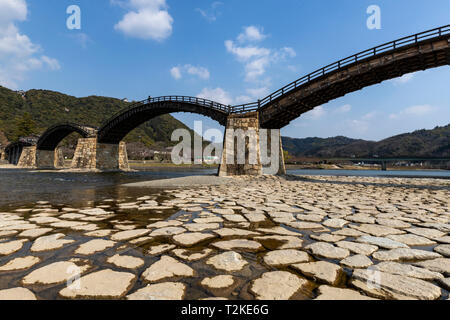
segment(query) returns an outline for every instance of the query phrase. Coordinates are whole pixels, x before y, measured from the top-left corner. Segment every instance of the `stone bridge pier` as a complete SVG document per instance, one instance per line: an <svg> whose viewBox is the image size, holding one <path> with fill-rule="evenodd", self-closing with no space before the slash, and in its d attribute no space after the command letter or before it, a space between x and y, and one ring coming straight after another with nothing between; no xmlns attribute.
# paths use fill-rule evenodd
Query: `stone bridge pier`
<svg viewBox="0 0 450 320"><path fill-rule="evenodd" d="M93 170L109 171L124 170L130 170L129 165L125 142L121 142L118 144L110 144L98 143L97 138L93 137L94 138L79 138L71 167L72 169Z"/></svg>
<svg viewBox="0 0 450 320"><path fill-rule="evenodd" d="M219 176L233 176L244 175L257 176L265 174L272 175L286 174L285 168L281 137L279 129L260 129L259 116L258 112L250 112L243 114L232 114L227 118L221 163L218 172Z"/></svg>

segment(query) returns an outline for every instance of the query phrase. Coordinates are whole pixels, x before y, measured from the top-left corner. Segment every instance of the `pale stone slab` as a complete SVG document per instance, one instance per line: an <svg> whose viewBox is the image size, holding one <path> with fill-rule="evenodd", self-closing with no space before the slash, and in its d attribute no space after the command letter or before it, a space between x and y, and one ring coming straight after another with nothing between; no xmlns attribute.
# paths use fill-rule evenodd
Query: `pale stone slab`
<svg viewBox="0 0 450 320"><path fill-rule="evenodd" d="M430 271L426 269L417 267L407 264L402 264L394 262L381 262L373 267L374 270L378 270L387 273L400 275L426 280L432 280L439 279L443 278L442 274L435 272Z"/></svg>
<svg viewBox="0 0 450 320"><path fill-rule="evenodd" d="M169 220L167 221L161 221L153 223L147 226L147 228L155 228L157 229L169 227L174 227L181 226L183 223L179 221L175 220Z"/></svg>
<svg viewBox="0 0 450 320"><path fill-rule="evenodd" d="M322 257L332 259L343 259L350 255L350 251L346 249L336 247L331 244L324 242L317 242L312 244L311 244L306 247L312 254Z"/></svg>
<svg viewBox="0 0 450 320"><path fill-rule="evenodd" d="M164 228L156 229L150 233L150 236L154 237L159 236L171 236L179 234L186 232L186 229L181 227L166 227Z"/></svg>
<svg viewBox="0 0 450 320"><path fill-rule="evenodd" d="M359 254L357 255L351 256L344 259L339 262L343 265L354 269L359 268L366 268L372 265L374 263L365 255Z"/></svg>
<svg viewBox="0 0 450 320"><path fill-rule="evenodd" d="M293 268L299 271L304 275L312 278L318 281L327 283L333 285L338 284L342 277L344 273L341 267L335 264L329 262L323 261L314 262L297 264L292 265Z"/></svg>
<svg viewBox="0 0 450 320"><path fill-rule="evenodd" d="M22 283L26 285L39 284L55 284L62 283L81 275L84 272L88 270L90 266L86 264L80 265L70 261L60 261L45 266L40 268L33 271L27 275L22 279Z"/></svg>
<svg viewBox="0 0 450 320"><path fill-rule="evenodd" d="M306 262L310 261L310 257L306 252L292 249L286 250L277 250L268 252L264 257L264 262L269 265L273 266L277 266L290 265L290 264Z"/></svg>
<svg viewBox="0 0 450 320"><path fill-rule="evenodd" d="M211 254L214 250L207 248L206 248L201 251L191 251L184 249L176 249L171 252L181 259L188 261L197 261L202 259L206 257Z"/></svg>
<svg viewBox="0 0 450 320"><path fill-rule="evenodd" d="M401 261L422 260L426 260L439 258L443 257L441 255L436 253L423 250L411 249L401 248L397 248L399 249L394 249L386 251L379 251L375 252L372 256L376 259L382 261Z"/></svg>
<svg viewBox="0 0 450 320"><path fill-rule="evenodd" d="M159 245L150 247L147 253L151 255L158 255L164 253L173 249L177 247L175 245L167 244L161 244L163 245Z"/></svg>
<svg viewBox="0 0 450 320"><path fill-rule="evenodd" d="M428 270L441 273L447 276L450 275L450 259L448 258L440 258L436 259L425 261L414 263L412 263L416 266L422 267L428 269Z"/></svg>
<svg viewBox="0 0 450 320"><path fill-rule="evenodd" d="M117 241L123 241L141 237L146 235L151 231L147 229L137 229L135 230L129 230L118 232L112 235L111 238L112 240Z"/></svg>
<svg viewBox="0 0 450 320"><path fill-rule="evenodd" d="M219 270L224 270L229 272L241 270L244 266L248 264L242 257L241 255L233 251L229 251L212 257L208 259L206 263L212 265Z"/></svg>
<svg viewBox="0 0 450 320"><path fill-rule="evenodd" d="M378 250L378 247L374 245L368 244L359 243L348 241L340 241L336 243L337 246L341 248L347 249L354 253L364 255L370 255L374 252Z"/></svg>
<svg viewBox="0 0 450 320"><path fill-rule="evenodd" d="M31 267L40 262L41 259L37 257L31 256L26 256L28 257L24 257L16 258L3 265L0 267L0 271L11 271L27 269Z"/></svg>
<svg viewBox="0 0 450 320"><path fill-rule="evenodd" d="M144 279L151 282L156 281L167 278L178 277L192 277L195 273L193 269L171 257L167 256L162 256L160 260L151 265L142 275Z"/></svg>
<svg viewBox="0 0 450 320"><path fill-rule="evenodd" d="M246 219L248 219L248 221L256 223L260 222L264 222L267 219L265 215L261 213L248 213L246 214L245 215Z"/></svg>
<svg viewBox="0 0 450 320"><path fill-rule="evenodd" d="M337 229L339 229L345 226L345 225L349 223L348 221L343 219L337 218L333 218L327 220L322 223L324 225L327 227Z"/></svg>
<svg viewBox="0 0 450 320"><path fill-rule="evenodd" d="M322 285L318 288L319 296L314 300L378 300L361 294L357 291L349 289L337 288L326 285Z"/></svg>
<svg viewBox="0 0 450 320"><path fill-rule="evenodd" d="M332 234L327 233L323 233L319 235L313 235L315 234L310 235L310 238L319 241L326 242L330 242L332 243L340 241L346 238L345 236L334 235Z"/></svg>
<svg viewBox="0 0 450 320"><path fill-rule="evenodd" d="M72 287L67 287L61 290L59 293L62 297L69 298L82 298L111 299L117 299L123 297L133 285L136 276L130 273L114 271L110 269L107 269L99 271L81 277L79 281L80 288Z"/></svg>
<svg viewBox="0 0 450 320"><path fill-rule="evenodd" d="M143 259L131 256L117 254L113 256L108 258L106 262L116 265L117 267L131 269L136 269L141 267L145 264Z"/></svg>
<svg viewBox="0 0 450 320"><path fill-rule="evenodd" d="M2 290L0 290L0 300L9 300L7 301L14 300L22 300L26 301L33 300L37 300L37 299L33 292L28 289L17 287L19 288L14 288Z"/></svg>
<svg viewBox="0 0 450 320"><path fill-rule="evenodd" d="M54 229L50 228L38 228L34 229L26 230L17 235L20 237L32 238L36 238L48 233L52 231Z"/></svg>
<svg viewBox="0 0 450 320"><path fill-rule="evenodd" d="M434 248L435 253L436 252L448 258L450 258L450 245L440 245Z"/></svg>
<svg viewBox="0 0 450 320"><path fill-rule="evenodd" d="M400 220L396 220L395 218L391 219L385 218L378 218L377 217L376 222L381 225L395 228L402 229L410 228L411 226L411 224Z"/></svg>
<svg viewBox="0 0 450 320"><path fill-rule="evenodd" d="M80 245L75 251L75 254L86 255L90 255L106 250L106 249L114 247L116 243L116 242L108 240L99 239L96 239L89 241Z"/></svg>
<svg viewBox="0 0 450 320"><path fill-rule="evenodd" d="M259 228L255 230L268 234L280 235L285 236L301 236L303 235L297 232L294 232L280 226L275 226L277 227L267 228Z"/></svg>
<svg viewBox="0 0 450 320"><path fill-rule="evenodd" d="M442 292L438 286L422 280L404 276L391 274L383 272L378 272L377 276L375 281L380 287L383 290L404 296L422 300L436 300L441 296ZM374 270L368 270L356 269L353 274L353 278L365 282L374 282Z"/></svg>
<svg viewBox="0 0 450 320"><path fill-rule="evenodd" d="M340 235L350 237L358 237L366 234L360 231L347 227L344 228L333 232L331 233L335 235Z"/></svg>
<svg viewBox="0 0 450 320"><path fill-rule="evenodd" d="M250 292L254 295L257 300L288 300L296 293L305 285L307 284L307 281L289 272L282 271L265 272L261 277L253 281L253 284L251 285Z"/></svg>
<svg viewBox="0 0 450 320"><path fill-rule="evenodd" d="M240 239L235 239L233 240L224 241L220 241L213 243L212 242L212 246L224 250L230 250L237 249L253 251L257 251L261 249L262 249L262 245L258 242L252 240Z"/></svg>
<svg viewBox="0 0 450 320"><path fill-rule="evenodd" d="M435 239L440 238L446 236L446 233L439 231L435 229L429 228L410 228L405 230L411 233L431 239Z"/></svg>
<svg viewBox="0 0 450 320"><path fill-rule="evenodd" d="M371 224L362 224L358 226L354 225L350 225L350 227L362 232L372 235L376 237L383 237L388 235L403 234L405 233L405 231L398 229L393 228L379 225Z"/></svg>
<svg viewBox="0 0 450 320"><path fill-rule="evenodd" d="M0 255L7 255L11 254L20 250L27 241L28 240L23 239L22 240L18 240L0 243Z"/></svg>
<svg viewBox="0 0 450 320"><path fill-rule="evenodd" d="M215 238L216 236L211 234L195 232L193 233L184 233L177 235L174 236L173 239L175 243L182 246L189 247L193 246L207 240Z"/></svg>
<svg viewBox="0 0 450 320"><path fill-rule="evenodd" d="M185 224L183 227L192 232L198 232L206 230L212 230L219 229L220 227L219 223L192 223L188 224Z"/></svg>
<svg viewBox="0 0 450 320"><path fill-rule="evenodd" d="M127 296L128 301L129 300L182 300L185 294L186 287L183 283L165 282L166 283L151 284Z"/></svg>
<svg viewBox="0 0 450 320"><path fill-rule="evenodd" d="M407 245L401 242L398 242L388 238L380 237L367 236L363 236L356 239L357 242L375 245L376 246L387 249L405 248L409 248Z"/></svg>
<svg viewBox="0 0 450 320"><path fill-rule="evenodd" d="M412 234L405 234L401 235L390 235L386 237L388 238L395 241L403 243L409 246L427 246L436 244L436 242L431 240L427 238Z"/></svg>
<svg viewBox="0 0 450 320"><path fill-rule="evenodd" d="M232 275L221 275L213 277L205 278L201 281L201 285L208 288L216 289L220 289L227 288L233 285L235 281Z"/></svg>
<svg viewBox="0 0 450 320"><path fill-rule="evenodd" d="M256 236L261 234L256 232L241 229L235 228L220 228L222 229L213 230L213 232L218 234L221 237L240 236Z"/></svg>
<svg viewBox="0 0 450 320"><path fill-rule="evenodd" d="M66 236L60 232L59 234L55 234L38 238L35 240L31 248L32 253L33 252L39 252L53 250L61 248L65 245L68 244L75 242L74 240L62 239Z"/></svg>

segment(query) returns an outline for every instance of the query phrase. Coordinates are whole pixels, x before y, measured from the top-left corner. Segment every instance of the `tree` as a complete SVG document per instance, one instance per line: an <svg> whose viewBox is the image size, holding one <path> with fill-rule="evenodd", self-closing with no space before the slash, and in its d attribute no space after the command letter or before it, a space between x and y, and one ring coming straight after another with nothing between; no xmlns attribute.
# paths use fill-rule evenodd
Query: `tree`
<svg viewBox="0 0 450 320"><path fill-rule="evenodd" d="M283 150L284 157L284 161L287 162L290 160L290 156L288 151L287 150Z"/></svg>
<svg viewBox="0 0 450 320"><path fill-rule="evenodd" d="M15 142L16 141L22 137L26 137L36 133L36 124L32 117L30 113L26 112L20 117L16 117L14 122L15 124L14 132L13 137Z"/></svg>

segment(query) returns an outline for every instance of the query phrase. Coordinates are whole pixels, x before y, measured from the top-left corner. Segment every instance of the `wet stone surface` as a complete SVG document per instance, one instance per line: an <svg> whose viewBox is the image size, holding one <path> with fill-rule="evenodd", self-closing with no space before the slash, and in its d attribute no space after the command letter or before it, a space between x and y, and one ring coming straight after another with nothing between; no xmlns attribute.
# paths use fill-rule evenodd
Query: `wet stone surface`
<svg viewBox="0 0 450 320"><path fill-rule="evenodd" d="M45 200L20 206L0 208L0 299L194 299L402 299L448 300L449 296L450 256L450 184L449 180L425 179L351 177L275 177L266 176L259 178L242 177L234 178L233 184L162 190L141 190L85 203L55 203Z"/></svg>

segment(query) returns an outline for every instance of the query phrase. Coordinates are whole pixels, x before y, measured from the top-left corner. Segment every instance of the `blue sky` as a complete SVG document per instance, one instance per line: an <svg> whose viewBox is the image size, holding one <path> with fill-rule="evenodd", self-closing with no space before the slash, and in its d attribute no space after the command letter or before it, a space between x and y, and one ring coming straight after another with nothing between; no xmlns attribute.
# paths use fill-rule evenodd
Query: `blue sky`
<svg viewBox="0 0 450 320"><path fill-rule="evenodd" d="M338 0L334 1L314 0L224 0L220 1L200 0L191 1L165 0L0 0L0 84L13 89L49 89L77 96L99 95L140 100L148 96L173 95L201 96L229 104L253 101L318 68L355 53L394 39L450 23L450 2L446 0L434 0L432 5L425 1L387 0ZM313 136L324 137L343 135L355 138L378 140L400 133L448 124L450 120L449 66L410 75L361 90L323 105L294 121L282 130L283 135L300 138ZM69 30L66 25L68 15L65 10L71 5L78 5L81 10L81 29ZM366 24L369 15L366 11L370 5L377 5L381 10L381 29L369 30ZM174 114L192 128L194 120L204 120L204 128L219 127L217 123L201 116L188 114Z"/></svg>

